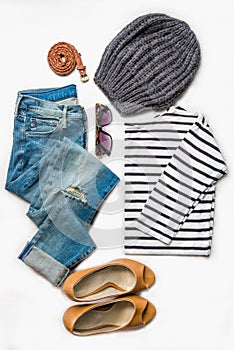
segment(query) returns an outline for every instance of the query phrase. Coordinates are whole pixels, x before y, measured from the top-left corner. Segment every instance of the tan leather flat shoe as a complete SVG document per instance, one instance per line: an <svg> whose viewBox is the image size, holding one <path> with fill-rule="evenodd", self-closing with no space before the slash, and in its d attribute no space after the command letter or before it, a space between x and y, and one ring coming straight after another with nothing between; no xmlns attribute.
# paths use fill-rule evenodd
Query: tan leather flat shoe
<svg viewBox="0 0 234 350"><path fill-rule="evenodd" d="M68 331L75 335L85 336L103 333L107 333L122 329L134 327L143 326L150 322L156 314L156 309L153 304L146 299L136 295L131 295L119 298L106 302L99 303L80 306L77 305L73 306L66 310L63 316L63 322Z"/></svg>
<svg viewBox="0 0 234 350"><path fill-rule="evenodd" d="M145 265L139 262L129 259L124 258L122 259L118 259L102 265L75 272L66 278L63 287L64 292L72 299L81 302L85 302L94 301L109 297L115 297L137 292L141 290L149 288L155 282L155 276L153 271Z"/></svg>

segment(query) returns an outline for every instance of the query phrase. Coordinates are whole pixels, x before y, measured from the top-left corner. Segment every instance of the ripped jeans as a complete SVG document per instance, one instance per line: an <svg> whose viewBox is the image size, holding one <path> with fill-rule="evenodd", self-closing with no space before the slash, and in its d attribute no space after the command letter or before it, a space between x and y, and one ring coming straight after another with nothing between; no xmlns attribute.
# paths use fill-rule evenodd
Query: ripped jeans
<svg viewBox="0 0 234 350"><path fill-rule="evenodd" d="M17 96L14 124L13 144L6 184L6 189L27 201L30 205L27 215L38 226L38 231L31 240L24 248L19 257L25 263L45 277L59 287L72 269L84 259L95 249L96 245L88 233L88 229L104 199L117 183L119 179L114 173L86 150L87 117L84 108L77 104L77 96L75 84L60 88L20 91Z"/></svg>

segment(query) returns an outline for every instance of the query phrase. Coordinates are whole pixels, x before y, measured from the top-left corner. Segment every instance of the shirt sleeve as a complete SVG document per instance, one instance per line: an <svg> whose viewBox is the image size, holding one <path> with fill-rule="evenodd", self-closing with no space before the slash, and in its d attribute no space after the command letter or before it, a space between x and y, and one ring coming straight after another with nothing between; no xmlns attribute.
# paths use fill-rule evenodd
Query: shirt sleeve
<svg viewBox="0 0 234 350"><path fill-rule="evenodd" d="M203 116L200 116L188 132L183 140L182 140L151 193L139 217L135 222L136 228L143 232L156 238L166 244L169 244L173 238L177 233L189 214L196 206L207 190L213 185L228 171L225 162L209 127Z"/></svg>

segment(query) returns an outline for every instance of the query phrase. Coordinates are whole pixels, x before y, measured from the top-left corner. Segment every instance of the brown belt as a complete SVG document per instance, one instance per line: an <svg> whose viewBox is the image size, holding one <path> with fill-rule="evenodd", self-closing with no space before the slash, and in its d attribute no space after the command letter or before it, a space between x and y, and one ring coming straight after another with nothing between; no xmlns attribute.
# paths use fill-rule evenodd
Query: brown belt
<svg viewBox="0 0 234 350"><path fill-rule="evenodd" d="M68 43L64 42L59 42L51 47L49 51L47 59L50 67L56 74L63 76L70 74L75 68L77 65L77 70L79 70L81 82L86 82L90 79L86 73L86 66L84 66L80 55L74 46Z"/></svg>

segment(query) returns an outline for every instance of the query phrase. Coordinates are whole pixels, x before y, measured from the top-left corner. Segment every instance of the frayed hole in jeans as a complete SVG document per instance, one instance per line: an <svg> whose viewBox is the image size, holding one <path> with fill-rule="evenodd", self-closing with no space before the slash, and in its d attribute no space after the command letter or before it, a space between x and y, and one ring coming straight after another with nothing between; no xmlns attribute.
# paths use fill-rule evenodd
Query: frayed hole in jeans
<svg viewBox="0 0 234 350"><path fill-rule="evenodd" d="M76 199L85 205L87 205L87 199L85 193L79 188L75 186L71 185L70 186L66 188L66 189L62 191L65 195L65 196L70 198L72 199Z"/></svg>

